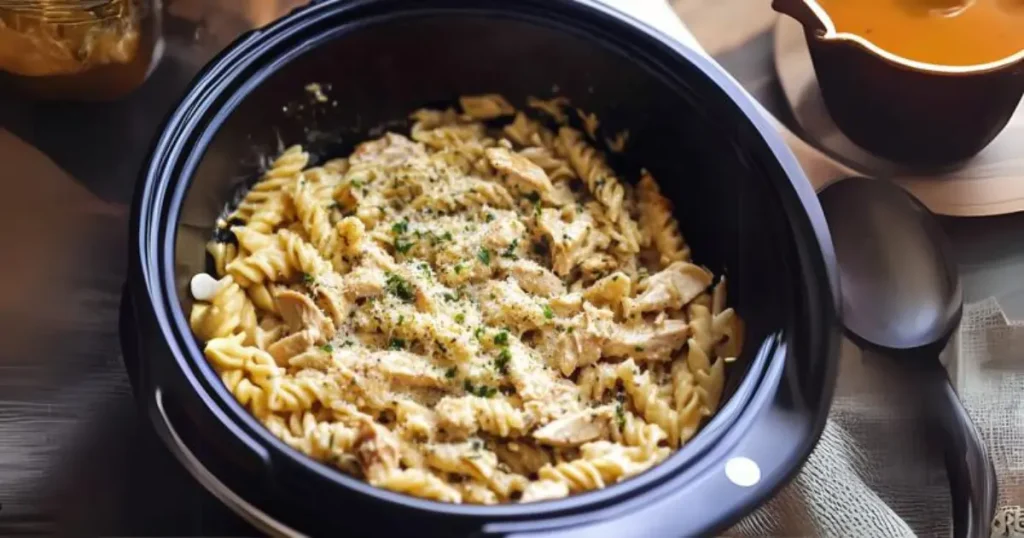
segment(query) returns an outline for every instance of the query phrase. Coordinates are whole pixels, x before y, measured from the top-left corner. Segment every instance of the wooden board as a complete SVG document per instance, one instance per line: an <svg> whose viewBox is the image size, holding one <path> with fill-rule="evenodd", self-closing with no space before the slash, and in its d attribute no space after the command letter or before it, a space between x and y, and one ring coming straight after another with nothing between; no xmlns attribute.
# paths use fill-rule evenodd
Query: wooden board
<svg viewBox="0 0 1024 538"><path fill-rule="evenodd" d="M953 169L936 174L927 175L876 156L859 147L842 134L831 118L822 99L801 24L788 17L779 17L775 30L775 61L780 83L803 138L829 155L864 175L892 178L913 193L933 211L939 214L954 216L990 216L1024 211L1024 103L1019 107L1007 127L992 144L975 157Z"/></svg>

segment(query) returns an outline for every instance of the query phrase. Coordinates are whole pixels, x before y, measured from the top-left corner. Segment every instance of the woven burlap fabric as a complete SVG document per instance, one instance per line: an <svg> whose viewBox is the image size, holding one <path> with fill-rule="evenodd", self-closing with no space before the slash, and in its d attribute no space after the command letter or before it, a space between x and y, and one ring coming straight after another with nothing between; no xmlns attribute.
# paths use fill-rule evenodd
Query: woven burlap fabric
<svg viewBox="0 0 1024 538"><path fill-rule="evenodd" d="M951 530L950 492L940 449L925 432L914 379L884 357L860 352L851 342L844 343L835 401L822 439L798 476L774 498L728 533L737 536L948 536ZM994 463L999 480L1000 494L993 536L1024 536L1024 522L1015 523L1024 513L1020 508L1024 503L1024 324L1008 323L994 299L965 307L965 319L947 357L962 400L979 428Z"/></svg>

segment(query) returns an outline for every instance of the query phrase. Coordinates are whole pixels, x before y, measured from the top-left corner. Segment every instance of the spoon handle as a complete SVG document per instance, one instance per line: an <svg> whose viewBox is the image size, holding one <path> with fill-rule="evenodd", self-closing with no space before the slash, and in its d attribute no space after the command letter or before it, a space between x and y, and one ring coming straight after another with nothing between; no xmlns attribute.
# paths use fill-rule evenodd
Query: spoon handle
<svg viewBox="0 0 1024 538"><path fill-rule="evenodd" d="M945 439L947 472L951 487L955 538L989 538L997 497L997 478L991 461L975 425L971 419L955 391L944 368L936 358L928 361L933 379L928 380L932 389L928 407L935 413L932 417Z"/></svg>

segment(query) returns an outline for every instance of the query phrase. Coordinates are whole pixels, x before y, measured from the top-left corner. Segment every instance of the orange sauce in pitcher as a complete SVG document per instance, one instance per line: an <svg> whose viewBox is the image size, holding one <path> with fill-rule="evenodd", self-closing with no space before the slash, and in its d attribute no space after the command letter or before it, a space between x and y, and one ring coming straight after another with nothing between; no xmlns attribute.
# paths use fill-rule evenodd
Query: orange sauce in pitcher
<svg viewBox="0 0 1024 538"><path fill-rule="evenodd" d="M1024 0L817 0L833 21L837 32L855 34L896 55L918 62L950 66L964 66L990 63L1006 58L1024 50Z"/></svg>

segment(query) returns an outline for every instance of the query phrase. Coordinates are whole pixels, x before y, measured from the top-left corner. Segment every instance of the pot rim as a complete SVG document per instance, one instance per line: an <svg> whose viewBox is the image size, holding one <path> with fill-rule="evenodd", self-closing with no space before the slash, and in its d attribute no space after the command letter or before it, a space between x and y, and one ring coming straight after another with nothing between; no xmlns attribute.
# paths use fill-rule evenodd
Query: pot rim
<svg viewBox="0 0 1024 538"><path fill-rule="evenodd" d="M777 11L792 16L807 28L816 30L816 38L822 42L847 42L861 47L871 53L895 65L926 73L941 75L978 75L1011 69L1019 65L1024 66L1024 48L1003 58L993 61L963 66L938 64L913 60L889 51L863 36L849 32L839 32L830 16L817 0L774 0L773 6ZM795 12L798 8L792 4L798 1L815 20L809 20L805 14Z"/></svg>
<svg viewBox="0 0 1024 538"><path fill-rule="evenodd" d="M179 367L185 370L191 386L227 408L223 409L251 435L285 458L272 460L323 476L369 498L406 508L453 516L493 518L556 517L577 510L592 509L646 492L622 485L656 487L683 474L703 477L711 463L702 458L739 418L757 412L749 407L753 395L773 388L762 383L767 365L787 362L791 354L752 357L752 368L729 403L702 430L707 430L661 464L623 484L554 501L492 506L460 505L430 501L379 488L318 463L275 437L231 396L204 359L188 328L187 317L176 293L174 259L176 224L189 182L176 180L192 173L198 161L196 150L182 147L198 141L203 146L211 134L211 125L220 123L233 101L265 77L262 73L243 83L236 76L247 69L256 57L290 37L295 26L308 27L320 16L320 8L350 10L388 2L357 0L338 7L336 2L315 2L300 10L304 17L287 16L269 26L237 40L203 70L168 121L143 172L144 184L135 202L134 231L142 263L141 272L151 307L156 311L161 335L168 341ZM760 115L750 98L720 67L662 33L594 0L529 1L522 4L557 6L562 15L553 21L543 21L532 11L515 12L514 16L560 27L568 11L586 11L598 16L574 32L606 32L611 25L644 36L648 47L663 47L678 55L720 88L721 98L746 117L761 139L759 153L774 156L776 175L787 176L780 193L800 212L789 215L790 234L803 252L798 262L808 274L802 285L819 291L818 307L838 313L838 275L830 235L819 203L797 162L772 125ZM764 481L778 487L797 470L821 434L834 382L838 354L834 347L815 359L823 365L814 375L824 378L824 409L815 409L809 437L800 441L801 462L789 466L787 474ZM275 62L302 52L295 46L275 55ZM824 334L813 337L828 344L833 328L823 327ZM483 6L452 11L475 12L494 9ZM754 496L763 500L771 491L763 490ZM822 349L817 345L804 353L815 354ZM202 370L192 370L189 363L196 362ZM359 27L375 17L358 22ZM338 28L322 34L337 34ZM258 68L264 74L271 66Z"/></svg>

